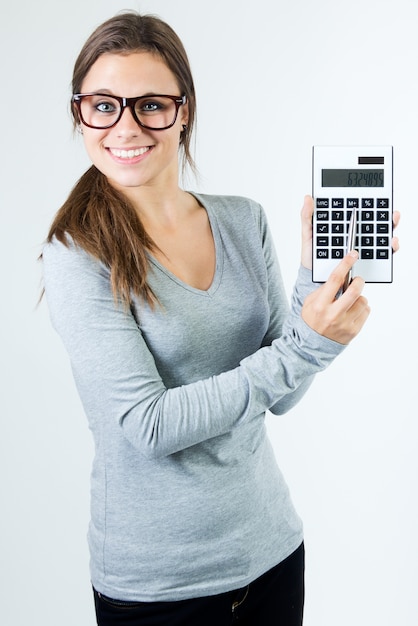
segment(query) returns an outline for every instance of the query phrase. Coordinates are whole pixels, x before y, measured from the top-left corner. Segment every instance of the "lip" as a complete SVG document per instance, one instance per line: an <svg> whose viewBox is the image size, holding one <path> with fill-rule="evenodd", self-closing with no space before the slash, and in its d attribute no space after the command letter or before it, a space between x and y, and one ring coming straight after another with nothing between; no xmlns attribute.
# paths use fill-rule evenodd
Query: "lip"
<svg viewBox="0 0 418 626"><path fill-rule="evenodd" d="M140 147L133 147L115 148L107 147L106 150L114 162L126 165L130 165L138 163L147 158L153 149L153 146L144 146Z"/></svg>

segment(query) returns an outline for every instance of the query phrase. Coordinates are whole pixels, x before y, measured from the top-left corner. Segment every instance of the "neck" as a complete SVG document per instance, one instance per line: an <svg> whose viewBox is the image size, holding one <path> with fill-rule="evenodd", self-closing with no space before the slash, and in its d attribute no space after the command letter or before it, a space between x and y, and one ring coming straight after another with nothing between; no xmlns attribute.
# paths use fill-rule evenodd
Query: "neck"
<svg viewBox="0 0 418 626"><path fill-rule="evenodd" d="M161 185L154 185L142 185L138 187L126 187L119 189L129 200L135 208L145 228L152 227L173 227L186 216L195 203L194 197L181 189L178 184L169 185L165 184Z"/></svg>

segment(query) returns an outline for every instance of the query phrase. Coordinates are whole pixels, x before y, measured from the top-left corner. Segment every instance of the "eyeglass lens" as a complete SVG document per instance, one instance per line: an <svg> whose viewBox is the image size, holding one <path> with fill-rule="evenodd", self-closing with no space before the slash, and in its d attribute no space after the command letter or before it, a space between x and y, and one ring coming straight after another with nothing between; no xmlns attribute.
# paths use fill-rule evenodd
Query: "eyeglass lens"
<svg viewBox="0 0 418 626"><path fill-rule="evenodd" d="M142 97L136 101L134 109L137 117L141 124L148 128L157 129L162 129L170 126L174 123L177 113L177 108L176 104L172 99L162 96L154 96L150 97ZM121 105L119 101L111 96L97 94L83 96L80 101L80 113L83 120L87 125L99 128L104 128L110 126L118 121L121 111Z"/></svg>

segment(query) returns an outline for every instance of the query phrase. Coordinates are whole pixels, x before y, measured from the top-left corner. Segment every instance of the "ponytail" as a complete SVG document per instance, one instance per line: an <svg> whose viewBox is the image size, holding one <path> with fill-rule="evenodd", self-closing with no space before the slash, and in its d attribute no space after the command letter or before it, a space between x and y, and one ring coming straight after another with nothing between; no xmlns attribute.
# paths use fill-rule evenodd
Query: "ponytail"
<svg viewBox="0 0 418 626"><path fill-rule="evenodd" d="M119 297L125 305L129 308L132 293L138 296L152 306L156 303L156 298L147 282L149 262L146 252L155 249L155 245L147 234L135 209L126 197L111 186L105 177L95 166L91 166L75 185L66 201L57 213L47 236L47 242L51 242L54 237L68 247L67 233L76 244L109 267L112 292L116 301Z"/></svg>

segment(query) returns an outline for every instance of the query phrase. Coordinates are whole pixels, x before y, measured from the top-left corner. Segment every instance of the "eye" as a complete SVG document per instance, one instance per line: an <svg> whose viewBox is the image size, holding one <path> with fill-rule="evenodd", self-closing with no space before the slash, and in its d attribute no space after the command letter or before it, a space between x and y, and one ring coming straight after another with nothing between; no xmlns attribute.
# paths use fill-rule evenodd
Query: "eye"
<svg viewBox="0 0 418 626"><path fill-rule="evenodd" d="M164 110L170 105L171 101L164 98L151 99L140 101L138 103L139 112L143 114L154 114Z"/></svg>
<svg viewBox="0 0 418 626"><path fill-rule="evenodd" d="M111 116L118 113L120 108L119 102L111 96L108 96L104 94L93 94L84 97L82 102L84 109L83 113L97 116ZM89 113L88 113L87 109L88 107Z"/></svg>
<svg viewBox="0 0 418 626"><path fill-rule="evenodd" d="M157 110L161 107L160 106L158 103L154 102L143 103L142 110L144 111L151 112Z"/></svg>
<svg viewBox="0 0 418 626"><path fill-rule="evenodd" d="M102 100L103 101L96 102L94 105L95 110L100 113L106 114L113 113L117 110L118 106L116 102L107 100L106 101Z"/></svg>

